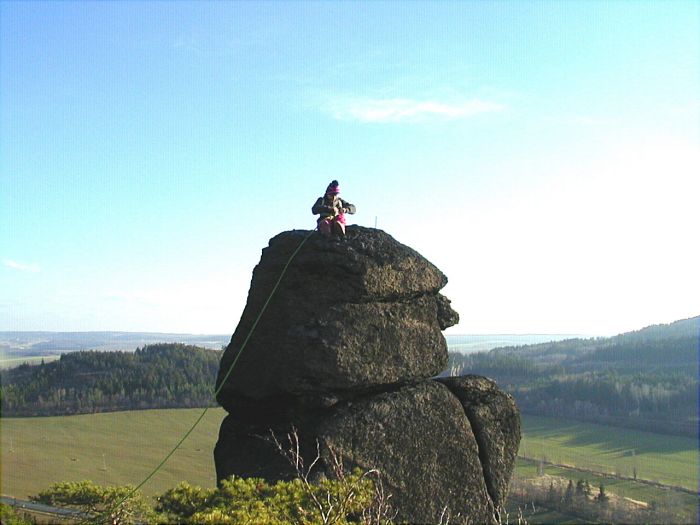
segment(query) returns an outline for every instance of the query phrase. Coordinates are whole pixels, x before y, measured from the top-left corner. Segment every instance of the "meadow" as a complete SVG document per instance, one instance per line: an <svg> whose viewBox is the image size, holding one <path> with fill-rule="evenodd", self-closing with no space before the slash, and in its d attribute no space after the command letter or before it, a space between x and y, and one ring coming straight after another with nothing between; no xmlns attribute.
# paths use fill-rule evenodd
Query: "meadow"
<svg viewBox="0 0 700 525"><path fill-rule="evenodd" d="M541 459L561 465L570 465L599 472L634 477L635 470L638 478L693 490L698 490L698 441L687 437L662 435L648 432L547 417L528 416L522 416L522 436L519 455L530 458Z"/></svg>
<svg viewBox="0 0 700 525"><path fill-rule="evenodd" d="M23 357L2 357L0 354L0 369L7 369L17 367L22 364L37 365L41 364L42 361L46 363L60 359L60 355L33 356Z"/></svg>
<svg viewBox="0 0 700 525"><path fill-rule="evenodd" d="M547 487L550 480L560 478L564 481L562 487L570 480L575 484L580 480L588 481L594 495L598 493L598 488L603 485L607 494L613 494L621 498L628 498L643 503L671 509L675 515L677 523L684 523L693 522L698 515L699 508L697 494L691 494L675 490L671 490L630 480L620 479L595 473L585 472L570 468L564 468L552 465L541 466L535 461L517 458L514 479L526 480ZM527 521L532 524L541 523L572 523L572 517L544 508L538 508L536 512L527 514ZM517 516L516 506L510 501L509 510L512 516ZM555 514L560 518L554 519Z"/></svg>
<svg viewBox="0 0 700 525"><path fill-rule="evenodd" d="M1 494L22 498L35 494L55 482L88 479L103 485L136 485L146 478L198 418L204 409L171 409L106 413L74 416L0 419L0 434L2 454L0 489ZM220 408L212 408L180 448L163 467L141 490L147 495L160 494L183 480L202 487L214 487L216 483L213 455L213 450L225 411Z"/></svg>
<svg viewBox="0 0 700 525"><path fill-rule="evenodd" d="M699 478L697 440L685 437L678 437L547 417L522 416L522 438L514 478L536 483L554 478L574 481L587 480L596 494L600 484L604 485L607 493L667 509L672 513L675 523L694 523L699 511L697 495ZM542 509L525 516L529 523L573 523L572 518ZM633 477L635 470L639 480L655 481L669 486L682 487L694 493L673 490L621 477ZM541 459L558 465L540 463ZM594 472L587 472L577 469L586 469Z"/></svg>
<svg viewBox="0 0 700 525"><path fill-rule="evenodd" d="M202 413L202 409L170 409L107 413L77 416L0 419L0 434L2 449L2 473L0 489L2 494L22 498L35 494L55 482L88 479L103 485L137 484L146 478ZM524 415L520 454L585 468L598 468L600 472L621 473L635 463L639 477L697 490L698 482L697 442L689 438L678 438L618 428ZM200 424L168 462L142 489L146 495L159 495L182 480L204 487L215 487L213 452L224 410L215 408L209 410ZM595 488L602 482L610 492L647 502L675 497L683 507L693 503L696 497L630 481L617 480L554 466L545 466L545 474L574 479L587 479ZM525 478L537 477L537 463L519 459L516 468L516 477Z"/></svg>

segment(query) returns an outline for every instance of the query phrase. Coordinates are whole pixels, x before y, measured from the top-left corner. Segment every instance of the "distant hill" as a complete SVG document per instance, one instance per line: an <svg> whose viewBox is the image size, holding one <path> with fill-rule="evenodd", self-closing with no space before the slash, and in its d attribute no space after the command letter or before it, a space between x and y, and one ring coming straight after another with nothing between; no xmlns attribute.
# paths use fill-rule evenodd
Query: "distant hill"
<svg viewBox="0 0 700 525"><path fill-rule="evenodd" d="M445 336L449 350L464 353L482 352L501 347L510 346L521 346L584 337L577 334L485 334L475 335L447 334Z"/></svg>
<svg viewBox="0 0 700 525"><path fill-rule="evenodd" d="M668 324L653 326L607 338L572 339L531 345L509 346L467 355L451 352L448 374L459 375L471 373L491 377L514 396L523 413L561 417L626 426L659 432L696 436L698 427L698 355L700 344L700 316Z"/></svg>
<svg viewBox="0 0 700 525"><path fill-rule="evenodd" d="M611 337L583 339L578 338L540 344L502 347L491 351L496 355L510 355L526 358L541 364L562 364L573 370L590 371L602 368L610 368L622 371L644 371L675 368L680 369L690 366L697 366L697 362L700 336L700 316L667 324L656 325Z"/></svg>
<svg viewBox="0 0 700 525"><path fill-rule="evenodd" d="M63 354L59 360L37 366L24 365L0 372L2 417L21 416L62 415L137 409L215 406L214 383L222 352L183 344L155 344L130 352L111 352L83 351Z"/></svg>
<svg viewBox="0 0 700 525"><path fill-rule="evenodd" d="M60 332L38 331L6 331L0 333L0 360L11 360L57 355L69 352L85 350L110 351L132 351L138 347L150 344L165 343L178 343L198 346L204 348L219 349L228 344L231 335L209 334L190 334L139 332L116 332L112 331L96 332Z"/></svg>
<svg viewBox="0 0 700 525"><path fill-rule="evenodd" d="M660 324L654 325L635 331L616 336L616 338L636 338L639 340L659 338L686 337L700 337L700 316L690 318L681 320L668 324Z"/></svg>

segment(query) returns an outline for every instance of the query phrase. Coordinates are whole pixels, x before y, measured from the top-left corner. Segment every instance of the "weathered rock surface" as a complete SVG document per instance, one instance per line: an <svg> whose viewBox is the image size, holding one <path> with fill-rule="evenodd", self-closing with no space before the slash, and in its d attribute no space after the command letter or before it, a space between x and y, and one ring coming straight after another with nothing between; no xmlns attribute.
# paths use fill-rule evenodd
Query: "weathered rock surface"
<svg viewBox="0 0 700 525"><path fill-rule="evenodd" d="M347 237L342 241L333 241L316 234L305 243L289 265L265 312L218 396L218 402L227 409L230 398L238 396L260 399L286 394L301 395L311 393L326 394L343 397L345 391L363 389L373 390L379 386L432 377L444 369L447 362L447 348L441 329L458 321L458 315L449 307L449 301L438 293L448 280L437 268L415 251L399 243L382 231L352 226L347 228ZM289 259L309 232L294 231L282 233L273 238L254 271L247 303L238 326L223 357L217 384L222 382Z"/></svg>
<svg viewBox="0 0 700 525"><path fill-rule="evenodd" d="M229 413L222 424L214 455L218 481L233 475L263 477L271 481L295 477L296 473L270 440L271 432L280 438L296 428L303 456L310 462L320 449L318 475L333 476L333 450L347 468L379 469L400 523L434 523L449 516L451 523L496 523L496 508L504 503L520 438L518 408L492 381L476 376L431 380L447 366L447 348L441 330L456 323L459 317L439 290L448 282L443 274L419 254L378 230L349 226L347 238L341 241L311 235L294 257L242 353L238 354L291 256L310 232L285 232L273 238L254 271L247 306L222 360L217 385L223 385L216 399Z"/></svg>
<svg viewBox="0 0 700 525"><path fill-rule="evenodd" d="M479 454L483 468L487 488L492 500L497 507L505 505L508 486L513 470L521 436L519 412L513 398L501 390L494 381L481 376L469 375L459 377L441 378L437 380L444 384L459 399L470 422L479 446Z"/></svg>
<svg viewBox="0 0 700 525"><path fill-rule="evenodd" d="M324 412L301 415L294 420L276 421L276 428L263 425L237 425L233 414L223 426L215 453L218 480L233 475L246 477L255 476L271 479L290 479L295 473L269 439L272 431L280 439L293 427L299 429L300 442L305 446L302 455L311 459L316 456L315 443L319 440L321 453L320 472L332 472L333 461L330 450L336 451L346 469L358 467L364 471L375 468L381 471L385 491L391 494L399 523L435 523L444 512L452 523L490 523L494 521L494 507L489 495L480 461L477 439L458 399L443 384L429 380L417 384L351 401L339 403Z"/></svg>
<svg viewBox="0 0 700 525"><path fill-rule="evenodd" d="M328 448L339 451L345 465L357 466L364 470L376 468L381 472L385 490L392 495L393 504L398 512L396 520L400 523L435 523L443 513L453 523L489 523L493 521L494 509L486 488L478 453L476 438L459 402L446 388L434 381L427 381L395 392L377 395L362 402L343 407L322 423L319 430L325 462L329 463Z"/></svg>

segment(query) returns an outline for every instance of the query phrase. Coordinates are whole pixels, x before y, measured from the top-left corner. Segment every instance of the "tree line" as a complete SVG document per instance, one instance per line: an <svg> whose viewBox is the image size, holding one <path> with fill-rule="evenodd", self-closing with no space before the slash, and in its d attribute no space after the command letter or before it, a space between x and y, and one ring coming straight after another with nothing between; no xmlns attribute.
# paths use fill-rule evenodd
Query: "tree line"
<svg viewBox="0 0 700 525"><path fill-rule="evenodd" d="M545 480L547 478L523 479L514 478L511 482L509 498L521 509L543 508L558 512L567 517L594 523L616 523L637 524L660 523L683 523L693 519L683 509L670 505L663 501L636 502L608 494L604 485L600 483L594 489L587 480L580 479L575 482L569 478L568 484L562 484L560 478L550 478L549 483L538 482L538 479ZM521 518L527 524L527 512Z"/></svg>
<svg viewBox="0 0 700 525"><path fill-rule="evenodd" d="M85 351L63 354L58 361L36 365L23 365L0 373L2 417L64 415L137 409L215 406L214 385L222 352L188 345L168 343L149 345L132 352L111 352Z"/></svg>
<svg viewBox="0 0 700 525"><path fill-rule="evenodd" d="M697 337L645 338L641 340L618 336L617 338L584 340L580 339L519 347L511 347L464 355L451 352L448 371L449 375L478 374L492 378L505 390L512 394L522 413L559 417L610 424L638 429L693 437L697 435L698 416Z"/></svg>

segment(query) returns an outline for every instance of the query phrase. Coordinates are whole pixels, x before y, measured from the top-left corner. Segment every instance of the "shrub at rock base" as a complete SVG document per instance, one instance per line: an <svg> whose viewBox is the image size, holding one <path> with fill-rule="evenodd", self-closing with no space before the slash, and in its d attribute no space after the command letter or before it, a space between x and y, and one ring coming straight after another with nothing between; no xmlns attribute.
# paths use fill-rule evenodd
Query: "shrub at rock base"
<svg viewBox="0 0 700 525"><path fill-rule="evenodd" d="M156 498L155 506L151 506L143 495L129 486L102 487L90 481L56 483L32 499L51 506L83 510L89 523L120 524L155 523L210 524L313 525L360 523L368 525L390 524L390 520L379 517L376 509L378 501L375 483L371 475L356 470L339 480L323 480L317 484L311 484L301 478L271 484L260 478L233 478L223 481L217 489L205 489L183 482ZM7 517L14 515L7 511ZM15 523L28 523L20 520Z"/></svg>

